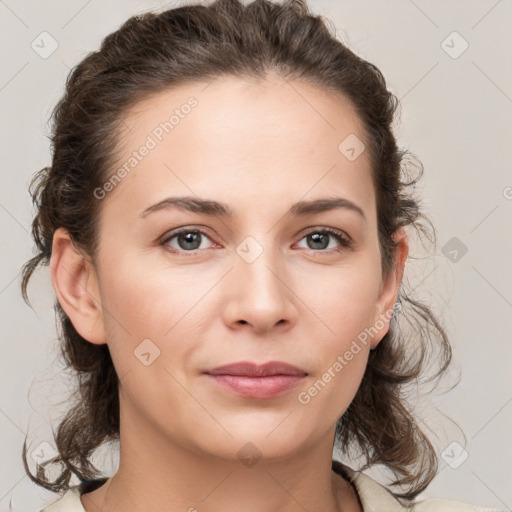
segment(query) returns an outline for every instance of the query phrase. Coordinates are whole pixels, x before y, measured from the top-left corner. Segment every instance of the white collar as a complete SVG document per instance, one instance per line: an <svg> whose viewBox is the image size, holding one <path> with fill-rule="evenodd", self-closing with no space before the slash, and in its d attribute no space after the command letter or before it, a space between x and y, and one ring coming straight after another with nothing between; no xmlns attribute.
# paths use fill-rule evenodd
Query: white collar
<svg viewBox="0 0 512 512"><path fill-rule="evenodd" d="M364 511L373 512L383 511L390 512L403 512L407 510L390 491L370 477L362 472L354 470L338 461L333 460L333 470L338 469L337 473L340 473L355 487Z"/></svg>

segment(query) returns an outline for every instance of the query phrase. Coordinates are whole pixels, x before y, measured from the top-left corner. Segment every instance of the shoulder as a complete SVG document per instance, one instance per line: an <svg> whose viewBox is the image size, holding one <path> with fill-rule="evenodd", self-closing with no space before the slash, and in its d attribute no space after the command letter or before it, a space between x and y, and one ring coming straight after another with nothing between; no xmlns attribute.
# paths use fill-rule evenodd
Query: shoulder
<svg viewBox="0 0 512 512"><path fill-rule="evenodd" d="M333 460L332 469L342 475L346 480L350 481L356 490L364 512L505 512L504 510L492 509L456 501L443 499L435 499L431 498L416 502L406 505L401 502L385 487L361 471L357 471L337 461Z"/></svg>
<svg viewBox="0 0 512 512"><path fill-rule="evenodd" d="M426 500L417 502L410 507L410 512L435 512L439 511L448 512L505 512L507 511L492 508L488 508L457 501L438 499L426 499Z"/></svg>
<svg viewBox="0 0 512 512"><path fill-rule="evenodd" d="M86 512L82 505L80 498L81 493L80 490L80 486L77 485L69 488L66 492L55 501L46 507L40 510L39 512Z"/></svg>
<svg viewBox="0 0 512 512"><path fill-rule="evenodd" d="M81 502L80 498L82 494L87 493L96 489L105 483L108 479L108 477L103 477L99 478L87 479L81 481L78 485L70 486L68 490L55 501L38 512L86 512Z"/></svg>

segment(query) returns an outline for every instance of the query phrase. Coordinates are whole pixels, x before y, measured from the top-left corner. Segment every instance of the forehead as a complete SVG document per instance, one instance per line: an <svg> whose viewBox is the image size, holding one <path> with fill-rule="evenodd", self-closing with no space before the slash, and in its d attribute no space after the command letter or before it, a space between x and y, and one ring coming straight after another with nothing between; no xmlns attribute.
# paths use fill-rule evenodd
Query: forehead
<svg viewBox="0 0 512 512"><path fill-rule="evenodd" d="M195 195L209 198L213 196L233 206L234 211L248 204L256 205L256 197L266 196L266 205L287 203L287 196L296 201L305 197L338 193L352 199L371 213L374 195L367 151L363 151L357 159L350 159L343 152L345 141L362 143L365 138L361 122L350 102L343 97L302 81L290 81L271 75L266 80L250 81L222 76L209 82L192 82L149 96L135 105L123 116L116 161L109 174L123 174L106 198L110 208L130 204L132 208L142 209L168 195Z"/></svg>
<svg viewBox="0 0 512 512"><path fill-rule="evenodd" d="M236 141L246 149L264 141L270 146L289 143L297 149L307 142L308 149L324 140L328 143L350 133L356 133L363 138L362 124L352 104L345 96L328 91L319 86L296 80L292 81L270 74L266 79L248 81L233 77L218 77L208 82L195 82L187 83L150 95L128 110L122 119L128 139L135 143L134 137L150 134L161 143L160 138L179 140L182 133L191 142L200 142L204 147L210 141L216 148L231 149ZM171 126L164 126L170 122Z"/></svg>

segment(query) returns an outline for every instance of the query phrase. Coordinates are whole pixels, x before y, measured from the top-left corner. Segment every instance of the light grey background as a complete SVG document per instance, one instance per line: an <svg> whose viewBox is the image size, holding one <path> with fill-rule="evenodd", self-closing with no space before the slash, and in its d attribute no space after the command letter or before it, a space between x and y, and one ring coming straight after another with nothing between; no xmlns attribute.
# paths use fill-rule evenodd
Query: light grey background
<svg viewBox="0 0 512 512"><path fill-rule="evenodd" d="M372 0L361 1L310 0L312 10L332 20L339 36L358 54L380 67L391 89L402 101L401 124L397 131L400 145L410 148L426 166L420 188L424 209L436 225L439 241L435 255L421 262L408 264L409 280L442 316L454 347L454 372L460 371L461 382L449 393L421 401L419 410L430 430L439 453L441 472L424 494L501 508L512 509L512 393L510 366L512 362L511 323L512 304L511 237L512 197L512 158L510 150L512 128L511 0L452 1ZM24 305L19 288L21 264L33 255L29 233L33 212L27 188L32 173L50 163L47 119L62 93L68 70L99 45L102 39L133 14L176 4L158 1L110 0L25 2L17 0L0 0L0 31L1 185L0 208L2 263L0 267L0 291L2 336L0 418L1 441L0 510L34 511L55 500L57 496L34 485L25 475L21 460L22 441L28 432L31 450L49 450L43 443L52 441L51 430L66 409L65 397L69 383L59 364L53 306L53 291L47 270L37 272L29 289L35 312ZM59 43L55 53L44 59L30 47L45 30ZM467 41L468 47L459 57L453 59ZM468 252L461 256L462 243Z"/></svg>

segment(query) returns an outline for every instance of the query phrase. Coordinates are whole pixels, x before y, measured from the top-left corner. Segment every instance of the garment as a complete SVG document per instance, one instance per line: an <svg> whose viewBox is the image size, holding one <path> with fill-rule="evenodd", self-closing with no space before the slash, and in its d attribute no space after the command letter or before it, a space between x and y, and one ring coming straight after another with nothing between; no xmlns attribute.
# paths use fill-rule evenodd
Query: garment
<svg viewBox="0 0 512 512"><path fill-rule="evenodd" d="M403 507L390 491L367 475L359 471L354 470L338 461L333 461L332 469L353 484L359 497L364 512L512 512L501 510L481 507L451 500L437 499L427 499L419 502L408 508ZM94 490L106 482L107 478L85 482L80 485L73 486L62 496L50 505L39 512L85 512L80 500L80 495Z"/></svg>

